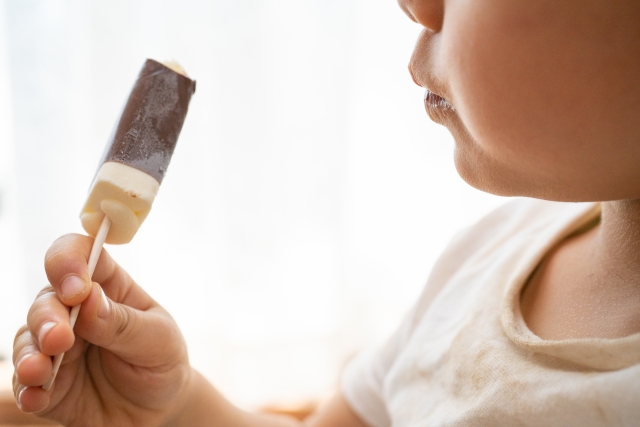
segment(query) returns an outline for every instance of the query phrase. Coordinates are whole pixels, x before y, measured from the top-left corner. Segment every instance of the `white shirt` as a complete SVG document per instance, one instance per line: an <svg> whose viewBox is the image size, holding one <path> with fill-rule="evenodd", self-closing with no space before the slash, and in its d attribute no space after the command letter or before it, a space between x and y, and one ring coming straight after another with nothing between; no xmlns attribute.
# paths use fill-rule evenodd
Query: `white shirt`
<svg viewBox="0 0 640 427"><path fill-rule="evenodd" d="M601 206L594 204L572 204L519 199L500 208L454 239L436 264L419 300L395 334L383 346L363 352L351 361L343 373L342 382L343 393L353 410L371 427L468 426L640 426L640 333L617 339L594 339L543 340L532 333L523 321L519 305L520 293L529 276L549 250L573 232L598 218Z"/></svg>

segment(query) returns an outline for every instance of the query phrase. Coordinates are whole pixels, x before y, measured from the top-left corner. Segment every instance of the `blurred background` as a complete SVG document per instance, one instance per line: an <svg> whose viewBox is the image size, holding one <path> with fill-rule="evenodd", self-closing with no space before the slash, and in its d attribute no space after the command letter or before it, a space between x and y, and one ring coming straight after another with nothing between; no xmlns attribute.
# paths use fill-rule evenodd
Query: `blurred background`
<svg viewBox="0 0 640 427"><path fill-rule="evenodd" d="M389 336L418 295L437 256L457 230L472 223L503 201L469 188L457 175L452 162L453 141L445 129L430 122L422 105L423 90L414 85L406 69L420 27L405 17L393 0L109 0L0 0L0 355L10 360L13 337L37 292L47 283L41 260L52 241L63 233L82 232L78 215L108 137L144 59L177 59L197 82L197 90L168 173L148 219L130 245L106 248L137 281L174 315L188 342L192 363L236 403L246 408L323 398L337 386L341 368L354 353Z"/></svg>

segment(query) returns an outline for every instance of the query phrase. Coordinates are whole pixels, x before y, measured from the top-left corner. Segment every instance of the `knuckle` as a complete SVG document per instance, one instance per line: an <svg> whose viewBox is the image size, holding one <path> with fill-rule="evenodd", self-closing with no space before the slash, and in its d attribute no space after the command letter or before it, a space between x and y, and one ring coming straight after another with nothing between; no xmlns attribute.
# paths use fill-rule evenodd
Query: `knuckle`
<svg viewBox="0 0 640 427"><path fill-rule="evenodd" d="M30 352L38 351L33 342L32 336L28 329L26 325L21 327L19 331L14 340L13 348L12 361L15 367L17 362L23 354Z"/></svg>
<svg viewBox="0 0 640 427"><path fill-rule="evenodd" d="M125 308L119 305L115 305L116 307L115 312L117 316L116 327L113 335L111 339L111 344L113 344L116 340L121 341L127 341L130 337L135 329L136 319L135 321L136 316L134 316Z"/></svg>
<svg viewBox="0 0 640 427"><path fill-rule="evenodd" d="M58 301L55 292L52 287L47 287L40 291L34 302L29 309L27 316L27 325L32 325L34 321L38 321L38 320L42 314L49 313L51 312L52 308L51 304Z"/></svg>
<svg viewBox="0 0 640 427"><path fill-rule="evenodd" d="M77 233L67 233L55 239L50 248L50 250L58 247L67 245L70 241L72 242L82 238L83 236Z"/></svg>
<svg viewBox="0 0 640 427"><path fill-rule="evenodd" d="M14 337L13 346L13 360L15 364L17 355L24 346L27 345L30 339L30 333L27 325L23 325L18 331Z"/></svg>
<svg viewBox="0 0 640 427"><path fill-rule="evenodd" d="M120 321L116 330L117 335L123 336L129 333L128 331L132 329L132 325L133 321L128 310L122 308L119 310L120 316Z"/></svg>
<svg viewBox="0 0 640 427"><path fill-rule="evenodd" d="M48 285L39 291L35 299L36 300L40 299L42 297L47 296L47 298L50 294L55 293L55 292L52 286Z"/></svg>
<svg viewBox="0 0 640 427"><path fill-rule="evenodd" d="M88 252L90 246L89 237L76 234L68 234L58 238L49 248L45 255L45 269L48 274L55 273L59 270L59 266L73 266L80 261L86 263Z"/></svg>
<svg viewBox="0 0 640 427"><path fill-rule="evenodd" d="M56 270L59 266L63 265L69 261L70 257L70 251L65 248L59 248L54 251L50 249L45 260L45 269L48 274Z"/></svg>
<svg viewBox="0 0 640 427"><path fill-rule="evenodd" d="M22 336L23 335L29 331L28 326L25 324L18 329L18 330L14 338L14 342L13 343L14 347L15 347L18 341Z"/></svg>
<svg viewBox="0 0 640 427"><path fill-rule="evenodd" d="M45 262L49 261L53 257L59 253L64 252L69 245L69 241L73 239L76 235L70 233L59 237L55 240L48 249L45 255Z"/></svg>

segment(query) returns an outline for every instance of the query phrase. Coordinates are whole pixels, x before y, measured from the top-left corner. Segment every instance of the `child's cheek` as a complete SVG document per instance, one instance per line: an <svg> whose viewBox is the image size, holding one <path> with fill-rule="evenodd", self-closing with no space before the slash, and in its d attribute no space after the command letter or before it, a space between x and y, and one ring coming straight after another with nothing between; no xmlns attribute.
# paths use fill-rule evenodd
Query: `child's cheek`
<svg viewBox="0 0 640 427"><path fill-rule="evenodd" d="M496 17L492 16L490 25L483 19L484 13L480 10L476 19L459 19L444 28L442 52L454 104L462 121L475 141L483 145L483 149L492 151L496 146L504 147L505 142L515 139L522 140L529 131L530 122L524 118L531 114L531 102L536 100L532 83L532 66L522 63L532 61L525 55L521 55L513 44L513 38L496 29Z"/></svg>
<svg viewBox="0 0 640 427"><path fill-rule="evenodd" d="M431 60L436 66L433 71L446 85L460 122L452 132L456 138L456 163L464 178L478 188L504 195L516 194L570 201L595 200L636 196L637 192L619 192L625 182L638 182L637 164L639 158L637 118L640 114L640 88L637 84L640 67L638 19L640 4L635 15L628 17L616 8L607 9L607 2L587 3L576 9L567 1L516 2L509 0L490 0L482 1L450 0L439 42ZM602 176L609 176L612 182L603 182Z"/></svg>
<svg viewBox="0 0 640 427"><path fill-rule="evenodd" d="M451 20L444 29L442 49L442 63L448 74L447 78L452 94L452 102L471 137L495 158L507 160L525 150L532 159L543 155L549 151L539 143L544 140L541 129L553 128L554 124L548 120L553 114L554 103L558 103L556 82L551 71L553 65L545 47L539 44L536 35L538 28L524 22L519 26L514 23L525 20L514 16L515 11L510 15L479 6L475 11L466 9L464 13L473 13L474 19Z"/></svg>

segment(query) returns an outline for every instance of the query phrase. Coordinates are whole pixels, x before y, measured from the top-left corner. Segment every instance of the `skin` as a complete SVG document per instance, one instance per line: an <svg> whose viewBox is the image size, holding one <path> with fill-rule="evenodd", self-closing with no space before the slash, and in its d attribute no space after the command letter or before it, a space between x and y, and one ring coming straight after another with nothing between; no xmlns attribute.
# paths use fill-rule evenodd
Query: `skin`
<svg viewBox="0 0 640 427"><path fill-rule="evenodd" d="M493 194L525 196L564 201L604 201L601 222L588 231L565 240L554 249L532 277L522 296L522 311L531 330L543 338L554 339L591 336L619 337L640 331L640 157L640 87L637 83L640 65L640 2L611 0L482 0L399 0L399 5L410 18L423 26L409 68L415 82L448 101L452 108L426 107L431 117L448 128L455 138L455 162L460 175L473 186ZM86 268L92 238L71 234L55 241L46 256L45 267L51 286L43 290L32 305L26 325L17 333L14 349L14 393L23 410L69 425L122 426L262 426L365 427L339 394L303 424L288 418L245 413L232 405L189 366L183 337L169 314L152 299L103 251L91 284ZM52 392L40 389L51 373L51 355L68 352ZM61 291L61 282L71 275L80 277L85 285L81 293L65 298ZM75 330L70 329L66 307L83 303ZM41 334L46 322L54 322L56 326Z"/></svg>

